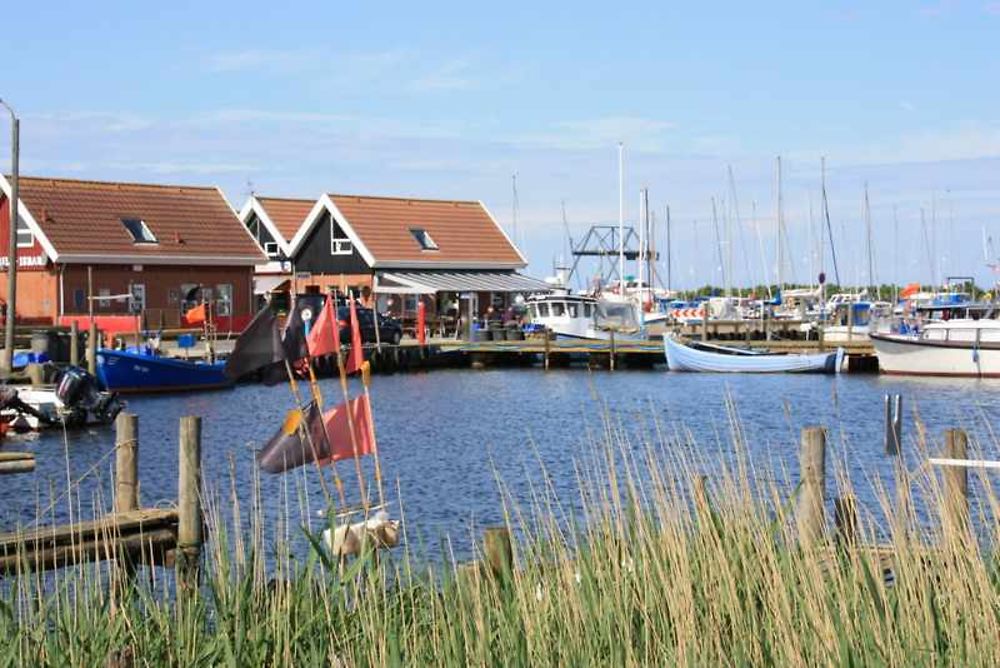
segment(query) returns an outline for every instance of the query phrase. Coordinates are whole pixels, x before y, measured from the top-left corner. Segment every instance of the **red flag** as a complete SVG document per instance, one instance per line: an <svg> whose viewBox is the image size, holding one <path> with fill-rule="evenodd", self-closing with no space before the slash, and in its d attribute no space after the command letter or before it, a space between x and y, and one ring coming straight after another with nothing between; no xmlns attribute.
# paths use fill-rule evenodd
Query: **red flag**
<svg viewBox="0 0 1000 668"><path fill-rule="evenodd" d="M322 459L321 464L354 458L356 445L358 456L372 454L376 449L375 443L371 428L371 409L367 395L361 395L346 403L340 405L324 413L323 420L326 430L328 449L327 456ZM354 428L354 440L352 443L350 425L348 418L348 410L350 410Z"/></svg>
<svg viewBox="0 0 1000 668"><path fill-rule="evenodd" d="M920 291L921 287L919 283L908 283L899 294L903 299L908 298Z"/></svg>
<svg viewBox="0 0 1000 668"><path fill-rule="evenodd" d="M425 331L426 327L426 307L423 299L419 299L417 306L417 332L416 332L418 343L423 346L426 342L426 335Z"/></svg>
<svg viewBox="0 0 1000 668"><path fill-rule="evenodd" d="M362 341L359 322L356 310L355 301L352 296L349 303L351 334L351 346L346 365L346 373L352 373L361 369L364 359Z"/></svg>
<svg viewBox="0 0 1000 668"><path fill-rule="evenodd" d="M186 322L189 326L194 325L199 325L205 323L207 316L206 304L204 302L186 311L184 317Z"/></svg>
<svg viewBox="0 0 1000 668"><path fill-rule="evenodd" d="M312 357L319 357L340 351L340 327L336 312L336 307L332 298L328 295L322 311L314 322L307 338L307 344L309 352Z"/></svg>

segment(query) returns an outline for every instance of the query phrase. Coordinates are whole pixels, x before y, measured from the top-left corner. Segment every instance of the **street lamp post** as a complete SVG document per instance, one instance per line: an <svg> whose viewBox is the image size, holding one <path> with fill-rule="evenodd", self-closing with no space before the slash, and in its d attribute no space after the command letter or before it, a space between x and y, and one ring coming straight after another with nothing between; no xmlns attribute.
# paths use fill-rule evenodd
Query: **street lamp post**
<svg viewBox="0 0 1000 668"><path fill-rule="evenodd" d="M17 245L18 210L19 198L19 121L13 109L1 98L0 103L9 113L12 121L11 150L11 195L9 201L9 224L8 277L7 304L3 355L0 361L0 371L5 376L11 375L14 345L16 303Z"/></svg>

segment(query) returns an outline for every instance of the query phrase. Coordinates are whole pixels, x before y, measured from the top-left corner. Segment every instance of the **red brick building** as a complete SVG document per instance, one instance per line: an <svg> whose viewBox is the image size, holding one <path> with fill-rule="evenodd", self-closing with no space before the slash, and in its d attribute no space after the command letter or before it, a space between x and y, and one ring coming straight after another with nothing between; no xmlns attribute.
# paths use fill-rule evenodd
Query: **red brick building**
<svg viewBox="0 0 1000 668"><path fill-rule="evenodd" d="M134 311L143 311L149 327L182 325L182 313L200 298L210 301L221 328L240 329L253 315L253 268L267 259L218 188L87 181L66 179L21 177L18 213L18 283L17 318L23 322L62 323L94 316L105 331L131 330L135 327ZM10 215L10 182L0 176L0 296L5 295Z"/></svg>

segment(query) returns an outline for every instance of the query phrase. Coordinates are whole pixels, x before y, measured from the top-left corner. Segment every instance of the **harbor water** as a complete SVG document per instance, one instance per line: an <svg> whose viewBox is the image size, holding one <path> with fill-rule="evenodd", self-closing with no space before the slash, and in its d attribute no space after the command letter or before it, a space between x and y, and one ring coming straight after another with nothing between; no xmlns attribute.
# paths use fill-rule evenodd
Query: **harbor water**
<svg viewBox="0 0 1000 668"><path fill-rule="evenodd" d="M695 458L706 476L735 454L730 425L737 423L743 432L756 476L773 480L790 494L798 476L799 429L815 423L829 428L828 471L841 467L850 475L863 508L877 508L873 480L893 480L894 462L883 450L883 396L889 392L903 395L905 455L911 470L923 462L914 445L920 420L932 448L939 447L942 430L961 426L971 434L970 457L996 457L998 444L990 429L1000 416L1000 382L959 379L899 379L869 375L731 375L670 373L663 371L590 372L582 369L543 371L537 369L451 370L374 377L371 391L386 494L393 517L404 516L407 542L415 550L435 554L446 536L457 558L467 558L483 528L504 521L498 480L513 499L526 504L533 491L549 485L568 506L579 504L578 465L599 446L609 425L623 434L632 448L654 440ZM228 508L234 499L250 510L258 477L262 512L269 528L296 535L299 524L315 525L325 498L313 466L280 476L259 473L253 454L274 432L295 400L288 386L244 385L231 390L192 394L128 398L128 410L139 415L140 502L145 507L173 502L177 495L178 419L186 414L203 416L203 467L206 490ZM113 427L66 433L57 431L9 440L4 449L36 452L37 472L0 478L0 528L90 519L111 506L114 434ZM337 465L350 502L359 499L354 464L348 460ZM341 394L333 379L320 383L328 405ZM373 479L371 457L362 466L368 481ZM287 524L275 520L287 513Z"/></svg>

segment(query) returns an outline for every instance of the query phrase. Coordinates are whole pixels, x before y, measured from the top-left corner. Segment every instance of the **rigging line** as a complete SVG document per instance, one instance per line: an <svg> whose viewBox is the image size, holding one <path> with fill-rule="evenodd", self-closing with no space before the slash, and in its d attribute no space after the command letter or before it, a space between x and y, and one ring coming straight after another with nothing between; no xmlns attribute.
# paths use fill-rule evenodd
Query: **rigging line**
<svg viewBox="0 0 1000 668"><path fill-rule="evenodd" d="M736 223L739 234L742 254L744 258L746 274L746 279L749 286L754 282L751 257L753 256L747 251L746 234L742 222L739 209L739 205L732 166L728 164L728 172L730 191L730 200L732 204Z"/></svg>
<svg viewBox="0 0 1000 668"><path fill-rule="evenodd" d="M718 257L718 265L719 269L722 273L722 280L724 285L728 284L725 274L725 266L717 215L716 200L714 196L711 198L713 223L716 240L717 253Z"/></svg>
<svg viewBox="0 0 1000 668"><path fill-rule="evenodd" d="M834 270L834 275L837 285L840 286L839 268L838 267L836 251L832 231L832 226L830 218L825 178L825 157L821 159L822 185L822 195L824 215L831 248L831 253Z"/></svg>

